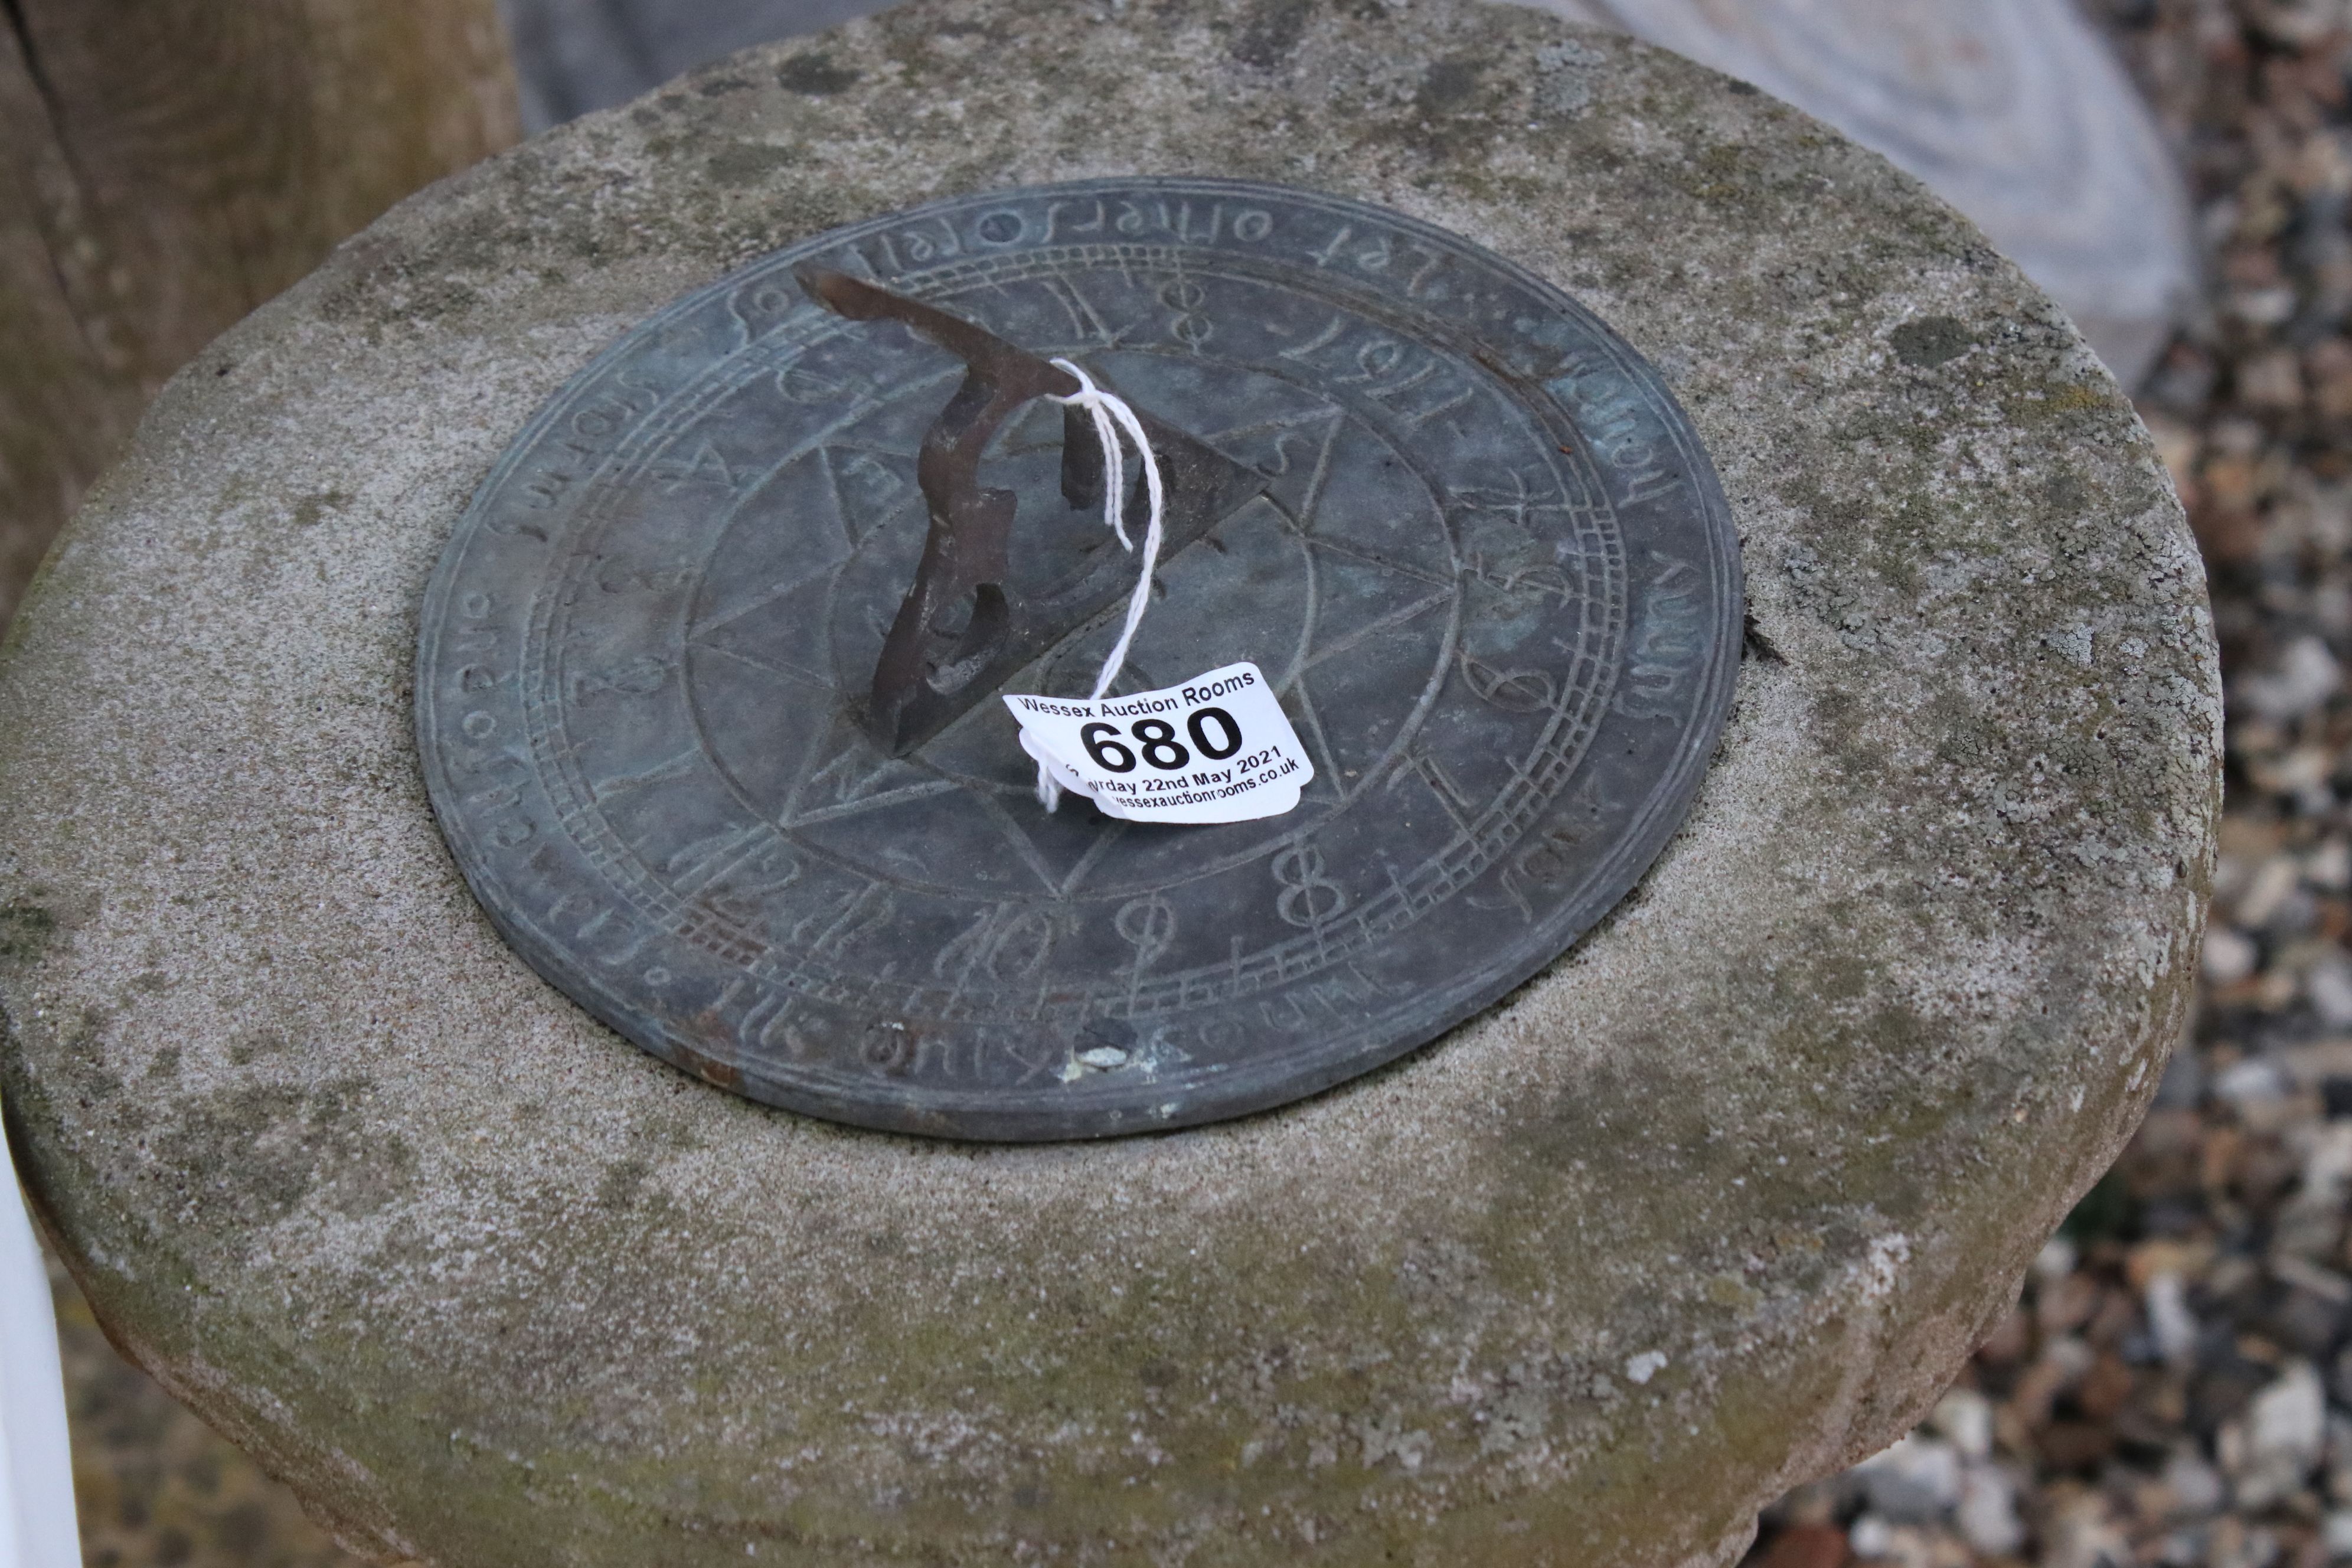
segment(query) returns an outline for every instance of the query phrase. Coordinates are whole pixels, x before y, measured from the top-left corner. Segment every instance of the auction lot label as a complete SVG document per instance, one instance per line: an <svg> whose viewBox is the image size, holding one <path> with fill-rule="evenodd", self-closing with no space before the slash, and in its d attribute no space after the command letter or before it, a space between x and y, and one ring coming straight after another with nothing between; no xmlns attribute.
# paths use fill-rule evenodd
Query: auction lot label
<svg viewBox="0 0 2352 1568"><path fill-rule="evenodd" d="M1315 772L1295 731L1256 665L1244 662L1212 670L1171 689L1090 700L1021 695L1003 698L1022 727L1021 742L1064 789L1087 795L1104 814L1125 820L1194 824L1230 823L1279 816L1293 809Z"/></svg>

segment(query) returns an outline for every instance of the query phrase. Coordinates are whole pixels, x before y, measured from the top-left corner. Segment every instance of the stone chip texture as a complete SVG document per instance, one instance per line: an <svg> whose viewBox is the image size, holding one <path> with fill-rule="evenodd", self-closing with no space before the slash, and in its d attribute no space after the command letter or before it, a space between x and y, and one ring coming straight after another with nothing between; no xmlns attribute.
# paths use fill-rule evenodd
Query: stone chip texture
<svg viewBox="0 0 2352 1568"><path fill-rule="evenodd" d="M402 205L181 374L55 553L0 655L0 1075L14 1152L93 1307L139 1361L294 1486L354 1549L435 1564L961 1563L1665 1565L1735 1555L1761 1503L1897 1436L2009 1302L2029 1258L2137 1121L2186 1012L2219 801L2219 687L2200 566L2146 432L2074 331L1971 228L1886 164L1775 101L1652 49L1466 0L929 0L814 41L757 51L510 153ZM1393 1068L1280 1114L1100 1146L969 1147L845 1131L740 1101L660 1065L586 1018L507 952L471 902L430 820L410 736L409 668L422 585L473 489L537 405L635 319L757 255L829 226L954 191L1137 172L1255 176L1389 204L1485 243L1580 295L1665 371L1713 451L1744 534L1755 626L1735 717L1688 827L1605 926L1500 1007Z"/></svg>

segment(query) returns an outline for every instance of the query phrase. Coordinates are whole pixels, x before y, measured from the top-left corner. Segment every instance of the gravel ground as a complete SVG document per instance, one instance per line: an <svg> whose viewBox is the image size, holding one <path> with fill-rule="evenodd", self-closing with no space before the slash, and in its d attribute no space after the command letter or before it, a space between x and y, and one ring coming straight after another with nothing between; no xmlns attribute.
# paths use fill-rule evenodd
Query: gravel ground
<svg viewBox="0 0 2352 1568"><path fill-rule="evenodd" d="M81 1297L52 1260L73 1452L74 1482L86 1564L90 1568L360 1568L362 1560L344 1554L302 1511L293 1497L112 1350Z"/></svg>
<svg viewBox="0 0 2352 1568"><path fill-rule="evenodd" d="M2352 642L2352 0L2090 0L2179 140L2201 206L2212 267L2206 300L2141 399L2209 558L2231 699L2229 804L2201 1013L2139 1137L2035 1263L2019 1306L1917 1433L1853 1471L1790 1495L1769 1514L1751 1564L1825 1568L1861 1559L1927 1568L2021 1563L2049 1568L2284 1568L2352 1558L2352 709L2340 679ZM112 1354L69 1286L59 1286L86 1554L96 1567L290 1568L348 1562L241 1458Z"/></svg>
<svg viewBox="0 0 2352 1568"><path fill-rule="evenodd" d="M2057 1568L2132 1564L2256 1568L2352 1559L2352 710L2340 677L2352 651L2352 3L2340 0L2106 0L2095 6L2183 148L2212 263L2205 301L2141 398L2208 558L2230 699L2228 805L2200 1015L2137 1139L2036 1261L2017 1309L1923 1426L1888 1453L1779 1504L1756 1552L1771 1568L1828 1568L1854 1558L1926 1568L2017 1561Z"/></svg>

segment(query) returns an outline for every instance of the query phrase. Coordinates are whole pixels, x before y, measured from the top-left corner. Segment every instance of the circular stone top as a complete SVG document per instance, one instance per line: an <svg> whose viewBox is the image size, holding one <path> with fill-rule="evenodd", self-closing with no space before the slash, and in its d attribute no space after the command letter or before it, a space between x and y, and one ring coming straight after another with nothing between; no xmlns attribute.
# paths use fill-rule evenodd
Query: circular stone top
<svg viewBox="0 0 2352 1568"><path fill-rule="evenodd" d="M427 795L467 881L516 951L591 1013L667 1061L763 1102L880 1130L1025 1142L1165 1131L1274 1108L1381 1066L1490 1006L1555 959L1625 894L1683 822L1728 714L1743 639L1738 535L1696 431L1626 344L1541 279L1394 210L1260 182L1163 177L1055 184L955 197L816 236L688 296L629 331L539 414L478 493L425 595L415 699ZM1285 809L1230 823L1138 828L1089 807L1045 810L1008 694L1085 698L1118 643L1123 702L1105 709L1130 784L1185 783L1185 767L1298 779ZM1122 629L1142 573L1068 457L1104 460L1097 432L1020 384L1070 355L1133 400L1166 504L1150 577L1157 612ZM1224 669L1283 704L1303 740L1137 697ZM847 321L803 291L798 276L869 308L914 313L903 321Z"/></svg>
<svg viewBox="0 0 2352 1568"><path fill-rule="evenodd" d="M19 1168L116 1338L371 1553L448 1563L1468 1562L1633 1565L1722 1559L1777 1490L1888 1440L1938 1392L2055 1222L2133 1125L2185 1014L2218 803L2219 687L2199 563L2147 438L2076 334L1971 228L1885 164L1779 103L1660 52L1484 5L948 0L732 61L633 107L567 127L408 202L184 371L75 523L12 629L0 680L0 1081ZM462 885L425 804L407 684L425 582L472 493L535 408L633 321L753 258L828 227L963 190L1140 173L1274 180L1391 205L1482 244L1579 297L1663 371L1710 449L1743 537L1754 622L1732 721L1686 828L1625 905L1507 1003L1381 1073L1256 1119L1113 1144L988 1147L852 1131L749 1103L652 1060L565 1002L501 943Z"/></svg>

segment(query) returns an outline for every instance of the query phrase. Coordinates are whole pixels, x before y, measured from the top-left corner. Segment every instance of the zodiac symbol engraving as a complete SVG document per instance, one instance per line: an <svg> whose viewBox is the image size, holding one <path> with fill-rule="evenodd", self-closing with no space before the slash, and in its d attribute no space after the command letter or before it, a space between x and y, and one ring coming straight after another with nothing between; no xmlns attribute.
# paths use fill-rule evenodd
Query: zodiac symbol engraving
<svg viewBox="0 0 2352 1568"><path fill-rule="evenodd" d="M1166 900L1154 893L1123 903L1114 918L1114 927L1119 936L1137 950L1133 967L1139 973L1150 965L1172 945L1176 926L1175 910Z"/></svg>
<svg viewBox="0 0 2352 1568"><path fill-rule="evenodd" d="M1206 291L1195 281L1181 276L1160 287L1157 293L1160 302L1174 311L1169 329L1171 337L1187 347L1196 349L1213 334L1213 323L1198 313L1198 308L1206 300Z"/></svg>
<svg viewBox="0 0 2352 1568"><path fill-rule="evenodd" d="M1461 657L1465 678L1472 692L1481 700L1507 712L1531 713L1556 706L1557 689L1549 673L1536 669L1499 670L1475 658L1466 652Z"/></svg>

